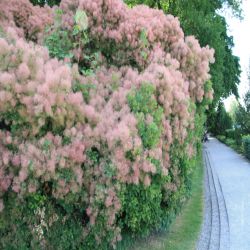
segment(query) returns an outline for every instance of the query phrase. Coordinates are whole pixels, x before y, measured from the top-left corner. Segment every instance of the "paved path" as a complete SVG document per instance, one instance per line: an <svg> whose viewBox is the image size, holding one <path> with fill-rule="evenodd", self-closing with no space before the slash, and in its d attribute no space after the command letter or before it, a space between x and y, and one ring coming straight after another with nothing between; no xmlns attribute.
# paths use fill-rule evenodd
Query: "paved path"
<svg viewBox="0 0 250 250"><path fill-rule="evenodd" d="M197 246L197 250L250 250L250 162L238 154L228 147L221 143L216 139L210 137L210 140L204 144L204 151L203 156L205 164L205 212L202 231Z"/></svg>

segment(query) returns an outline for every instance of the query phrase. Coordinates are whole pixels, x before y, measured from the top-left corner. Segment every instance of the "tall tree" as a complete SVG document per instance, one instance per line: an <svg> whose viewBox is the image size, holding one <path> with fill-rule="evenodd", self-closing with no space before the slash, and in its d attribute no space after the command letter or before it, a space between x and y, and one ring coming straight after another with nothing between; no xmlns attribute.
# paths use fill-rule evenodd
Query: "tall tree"
<svg viewBox="0 0 250 250"><path fill-rule="evenodd" d="M223 102L219 102L215 118L213 122L213 126L211 128L213 133L217 135L224 135L227 129L231 129L232 127L232 120L229 114L229 113L226 112Z"/></svg>
<svg viewBox="0 0 250 250"><path fill-rule="evenodd" d="M244 102L242 106L242 104L239 104L239 106L237 110L236 111L236 116L235 114L236 120L236 122L237 128L238 126L241 131L241 132L243 135L250 134L250 90L245 94L244 98Z"/></svg>

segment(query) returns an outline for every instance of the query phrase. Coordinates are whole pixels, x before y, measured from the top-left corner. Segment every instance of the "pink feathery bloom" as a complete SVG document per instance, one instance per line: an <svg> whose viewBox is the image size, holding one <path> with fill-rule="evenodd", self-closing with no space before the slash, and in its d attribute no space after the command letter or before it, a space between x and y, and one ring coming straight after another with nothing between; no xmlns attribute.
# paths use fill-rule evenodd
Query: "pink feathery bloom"
<svg viewBox="0 0 250 250"><path fill-rule="evenodd" d="M144 161L142 166L143 170L143 171L147 173L148 172L150 172L151 168L150 163L148 161Z"/></svg>
<svg viewBox="0 0 250 250"><path fill-rule="evenodd" d="M7 191L8 189L11 184L11 178L12 180L11 176L6 176L2 179L0 179L0 186L3 191Z"/></svg>
<svg viewBox="0 0 250 250"><path fill-rule="evenodd" d="M144 184L145 186L149 186L151 184L151 180L149 176L147 174L144 179Z"/></svg>
<svg viewBox="0 0 250 250"><path fill-rule="evenodd" d="M61 179L59 179L58 184L60 187L65 187L66 185L66 184L65 180Z"/></svg>
<svg viewBox="0 0 250 250"><path fill-rule="evenodd" d="M167 176L168 174L168 169L164 167L163 166L162 171L163 176Z"/></svg>
<svg viewBox="0 0 250 250"><path fill-rule="evenodd" d="M4 55L4 54L8 53L9 47L8 43L2 38L0 38L0 55Z"/></svg>
<svg viewBox="0 0 250 250"><path fill-rule="evenodd" d="M10 153L8 151L4 151L2 154L2 160L5 166L6 165L9 163L10 157Z"/></svg>
<svg viewBox="0 0 250 250"><path fill-rule="evenodd" d="M28 188L28 192L31 193L37 192L36 191L37 189L35 185L33 184L29 184Z"/></svg>
<svg viewBox="0 0 250 250"><path fill-rule="evenodd" d="M72 93L68 94L67 99L68 102L72 105L79 105L83 103L83 98L81 93L79 92L75 93Z"/></svg>
<svg viewBox="0 0 250 250"><path fill-rule="evenodd" d="M54 173L56 167L56 163L54 159L50 159L47 163L47 167L50 172Z"/></svg>
<svg viewBox="0 0 250 250"><path fill-rule="evenodd" d="M90 121L95 121L97 116L96 112L95 111L94 107L93 107L89 105L85 105L84 107L85 115Z"/></svg>
<svg viewBox="0 0 250 250"><path fill-rule="evenodd" d="M7 144L11 144L12 142L12 138L9 134L6 138L6 142Z"/></svg>
<svg viewBox="0 0 250 250"><path fill-rule="evenodd" d="M114 207L118 212L121 208L121 204L119 200L117 199L115 199L114 203Z"/></svg>
<svg viewBox="0 0 250 250"><path fill-rule="evenodd" d="M28 173L27 169L22 168L19 173L19 178L20 182L22 182L27 179L28 175Z"/></svg>
<svg viewBox="0 0 250 250"><path fill-rule="evenodd" d="M85 149L85 145L83 144L81 143L83 142L77 141L79 142L74 142L74 143L71 148L68 149L69 155L70 158L76 162L81 163L85 160L85 155L83 153Z"/></svg>
<svg viewBox="0 0 250 250"><path fill-rule="evenodd" d="M21 156L21 165L23 168L27 168L30 162L30 160L26 157L28 156L22 155Z"/></svg>
<svg viewBox="0 0 250 250"><path fill-rule="evenodd" d="M105 205L106 207L110 207L112 205L113 201L113 197L112 196L108 196L105 201Z"/></svg>
<svg viewBox="0 0 250 250"><path fill-rule="evenodd" d="M3 74L1 71L0 78L0 84L4 86L7 86L12 84L13 82L14 84L15 79L14 75L11 74L7 72L3 72Z"/></svg>
<svg viewBox="0 0 250 250"><path fill-rule="evenodd" d="M59 162L60 167L64 168L66 165L66 161L64 157L62 157Z"/></svg>
<svg viewBox="0 0 250 250"><path fill-rule="evenodd" d="M75 167L74 172L76 176L77 181L81 186L83 182L83 170L79 167L80 168L76 168Z"/></svg>
<svg viewBox="0 0 250 250"><path fill-rule="evenodd" d="M21 80L26 80L30 75L30 71L27 65L28 64L23 63L21 64L20 65L17 72L17 77Z"/></svg>
<svg viewBox="0 0 250 250"><path fill-rule="evenodd" d="M90 216L92 214L92 210L89 206L86 210L87 215Z"/></svg>
<svg viewBox="0 0 250 250"><path fill-rule="evenodd" d="M15 166L19 166L21 163L20 156L18 155L14 155L14 156L11 160L13 165Z"/></svg>
<svg viewBox="0 0 250 250"><path fill-rule="evenodd" d="M14 183L12 186L12 190L17 193L19 193L21 188L19 183Z"/></svg>

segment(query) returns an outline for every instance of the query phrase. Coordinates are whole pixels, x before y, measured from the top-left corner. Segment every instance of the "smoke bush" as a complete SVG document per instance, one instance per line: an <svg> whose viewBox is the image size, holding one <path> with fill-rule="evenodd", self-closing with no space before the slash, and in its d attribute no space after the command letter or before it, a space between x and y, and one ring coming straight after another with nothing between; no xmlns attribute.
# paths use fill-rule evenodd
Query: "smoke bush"
<svg viewBox="0 0 250 250"><path fill-rule="evenodd" d="M36 41L44 30L47 25L51 25L53 22L53 13L52 9L47 6L42 8L38 6L34 6L27 0L1 0L0 7L1 12L0 15L0 24L2 28L6 28L10 26L14 28L17 32L19 36Z"/></svg>
<svg viewBox="0 0 250 250"><path fill-rule="evenodd" d="M78 245L89 249L114 247L121 238L121 230L130 229L133 233L144 227L147 232L151 226L157 227L165 217L175 211L183 199L188 188L188 177L193 168L192 161L197 149L202 131L203 113L212 96L211 83L209 83L209 63L213 63L213 49L201 48L195 37L185 37L177 19L160 11L141 6L130 9L121 0L77 0L71 1L63 0L60 5L60 10L47 7L34 7L27 0L1 1L0 6L0 24L4 31L0 41L0 210L6 214L5 202L9 206L9 197L22 202L32 208L43 223L38 231L31 230L30 234L35 238L40 240L40 247L61 246L49 233L58 223L66 231L76 235ZM31 223L29 228L38 228L37 222L27 219L26 224ZM70 223L76 220L77 230L72 233ZM44 209L49 213L47 217L40 218ZM51 25L50 29L45 31L46 25ZM129 204L130 196L135 203ZM140 210L144 211L145 216L141 216ZM136 203L143 207L138 210ZM63 37L65 41L58 41Z"/></svg>

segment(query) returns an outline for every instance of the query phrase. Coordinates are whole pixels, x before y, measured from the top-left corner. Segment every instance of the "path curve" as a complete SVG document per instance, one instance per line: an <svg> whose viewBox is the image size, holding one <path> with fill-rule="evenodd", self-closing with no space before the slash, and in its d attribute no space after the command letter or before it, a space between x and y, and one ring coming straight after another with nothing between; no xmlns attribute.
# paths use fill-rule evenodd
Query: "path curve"
<svg viewBox="0 0 250 250"><path fill-rule="evenodd" d="M205 204L203 225L197 245L197 250L250 250L250 162L240 155L214 138L209 138L209 141L204 144L203 155L205 170L204 178L205 190Z"/></svg>

